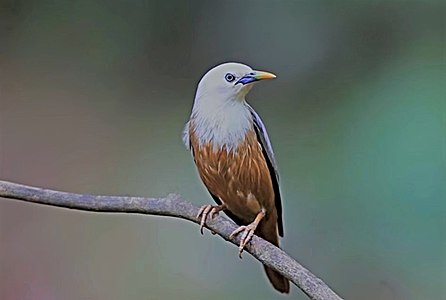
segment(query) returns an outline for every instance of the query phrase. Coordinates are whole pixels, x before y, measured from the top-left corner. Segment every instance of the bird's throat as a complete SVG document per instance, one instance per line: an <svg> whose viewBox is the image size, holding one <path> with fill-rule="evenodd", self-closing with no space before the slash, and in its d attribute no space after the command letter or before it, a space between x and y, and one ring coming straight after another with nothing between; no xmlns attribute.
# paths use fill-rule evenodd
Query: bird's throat
<svg viewBox="0 0 446 300"><path fill-rule="evenodd" d="M245 138L246 133L252 128L252 118L250 112L244 103L232 103L229 105L218 107L200 106L195 105L191 118L191 128L198 139L200 145L211 144L217 150L224 148L228 150L233 150L237 148L240 143L242 143Z"/></svg>

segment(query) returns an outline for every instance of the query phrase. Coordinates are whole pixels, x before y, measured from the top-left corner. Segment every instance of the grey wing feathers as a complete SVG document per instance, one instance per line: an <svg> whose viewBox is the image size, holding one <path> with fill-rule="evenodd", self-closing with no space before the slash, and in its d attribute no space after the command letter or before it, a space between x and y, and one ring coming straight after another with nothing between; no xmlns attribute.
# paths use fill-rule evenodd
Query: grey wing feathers
<svg viewBox="0 0 446 300"><path fill-rule="evenodd" d="M182 138L184 145L185 143L186 148L190 150L191 148L190 142L189 131L190 121L188 121L185 125L184 129L182 133Z"/></svg>
<svg viewBox="0 0 446 300"><path fill-rule="evenodd" d="M279 178L277 165L269 138L265 127L262 121L259 116L252 107L246 104L251 113L253 120L254 126L257 136L258 140L261 145L263 154L267 163L269 169L274 191L275 197L275 205L278 217L278 227L279 235L283 238L284 232L283 228L282 209L281 198L279 184L278 185Z"/></svg>
<svg viewBox="0 0 446 300"><path fill-rule="evenodd" d="M276 174L277 179L279 179L278 169L274 154L270 140L264 124L263 123L260 117L255 111L249 104L246 104L250 111L253 118L254 124L257 128L256 128L259 133L259 136L260 142L262 146L265 150L267 154L267 159L269 159L275 171L275 176Z"/></svg>

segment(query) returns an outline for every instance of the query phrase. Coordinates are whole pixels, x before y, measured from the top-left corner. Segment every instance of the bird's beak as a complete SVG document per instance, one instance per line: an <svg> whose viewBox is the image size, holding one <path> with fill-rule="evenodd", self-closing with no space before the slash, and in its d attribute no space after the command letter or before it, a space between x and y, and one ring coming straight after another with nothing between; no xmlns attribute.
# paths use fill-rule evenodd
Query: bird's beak
<svg viewBox="0 0 446 300"><path fill-rule="evenodd" d="M262 80L267 79L273 79L277 76L271 73L262 71L252 71L239 79L236 83L237 84L241 83L241 84L245 85L253 82Z"/></svg>

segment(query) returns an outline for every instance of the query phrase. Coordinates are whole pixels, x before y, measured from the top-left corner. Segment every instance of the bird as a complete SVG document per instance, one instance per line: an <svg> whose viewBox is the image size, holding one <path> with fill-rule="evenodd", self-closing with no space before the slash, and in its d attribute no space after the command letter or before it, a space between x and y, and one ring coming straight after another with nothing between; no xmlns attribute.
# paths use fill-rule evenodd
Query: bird
<svg viewBox="0 0 446 300"><path fill-rule="evenodd" d="M240 234L239 257L252 237L255 234L279 247L279 235L283 238L282 208L277 164L269 137L264 124L259 115L246 101L246 96L255 84L264 80L277 78L274 74L263 71L257 71L242 63L228 62L216 66L208 71L201 79L198 84L190 117L185 126L183 133L183 141L192 154L200 178L217 205L205 205L201 207L197 216L200 221L200 230L202 234L207 218L212 218L221 211L225 212L239 227L230 234L230 240ZM282 293L289 293L289 281L279 273L270 268L264 266L266 274L275 289Z"/></svg>

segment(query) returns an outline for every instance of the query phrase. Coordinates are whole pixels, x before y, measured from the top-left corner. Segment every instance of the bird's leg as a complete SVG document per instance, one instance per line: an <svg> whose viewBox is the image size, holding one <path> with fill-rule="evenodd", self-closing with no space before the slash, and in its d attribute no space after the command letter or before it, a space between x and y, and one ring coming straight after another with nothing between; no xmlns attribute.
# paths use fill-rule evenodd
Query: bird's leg
<svg viewBox="0 0 446 300"><path fill-rule="evenodd" d="M226 209L228 207L224 204L220 205L216 205L218 206L212 205L203 205L200 209L197 215L197 218L200 218L201 215L200 229L202 235L203 233L203 228L205 224L206 219L208 214L211 219L217 214L221 211Z"/></svg>
<svg viewBox="0 0 446 300"><path fill-rule="evenodd" d="M233 238L238 234L243 231L243 233L239 247L239 257L242 258L242 253L246 245L251 239L254 234L255 231L260 222L265 216L266 212L263 208L257 215L253 222L246 226L241 226L235 230L230 234L229 239Z"/></svg>

